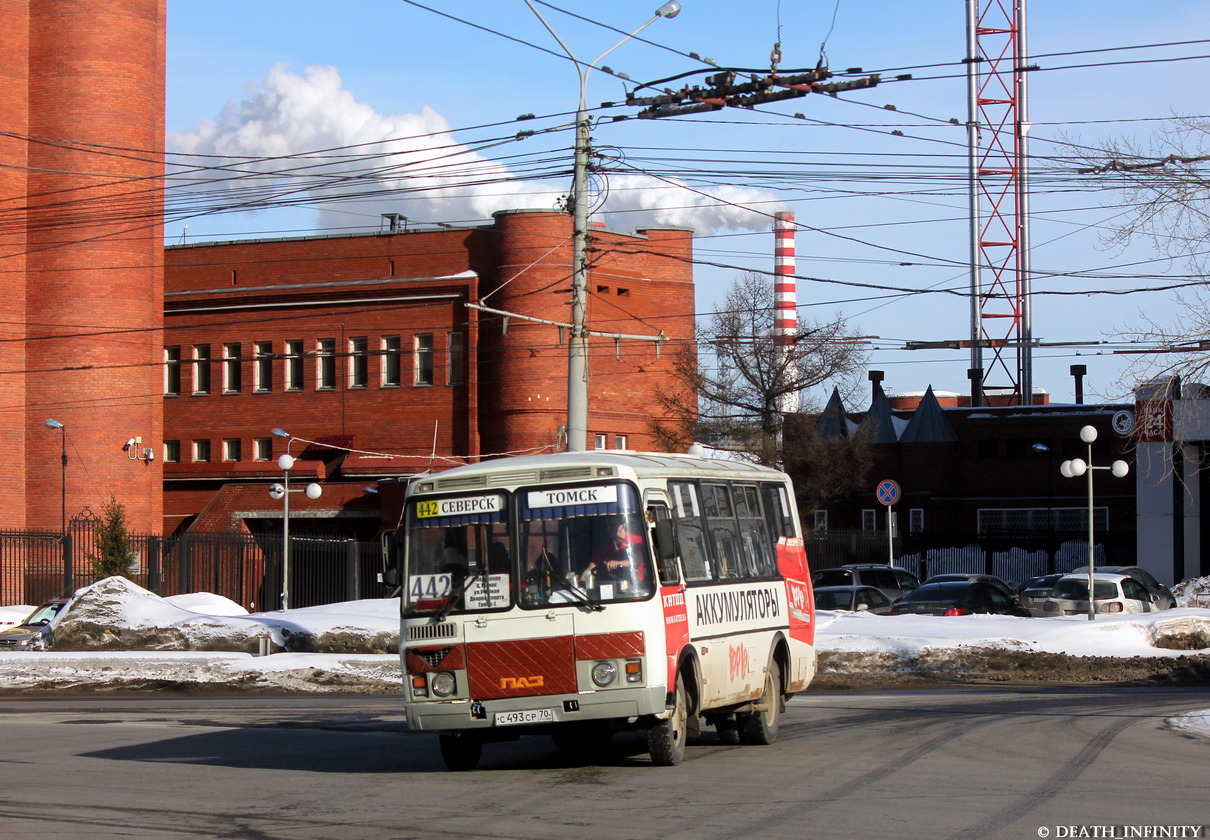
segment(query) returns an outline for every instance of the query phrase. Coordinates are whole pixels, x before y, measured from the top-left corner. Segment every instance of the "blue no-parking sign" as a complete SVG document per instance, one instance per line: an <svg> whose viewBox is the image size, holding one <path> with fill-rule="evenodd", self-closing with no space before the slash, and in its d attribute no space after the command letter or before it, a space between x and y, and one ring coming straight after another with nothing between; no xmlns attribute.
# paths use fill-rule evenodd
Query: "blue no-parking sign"
<svg viewBox="0 0 1210 840"><path fill-rule="evenodd" d="M888 479L880 482L876 489L876 495L879 502L888 507L894 505L898 500L900 492L899 485L893 480Z"/></svg>

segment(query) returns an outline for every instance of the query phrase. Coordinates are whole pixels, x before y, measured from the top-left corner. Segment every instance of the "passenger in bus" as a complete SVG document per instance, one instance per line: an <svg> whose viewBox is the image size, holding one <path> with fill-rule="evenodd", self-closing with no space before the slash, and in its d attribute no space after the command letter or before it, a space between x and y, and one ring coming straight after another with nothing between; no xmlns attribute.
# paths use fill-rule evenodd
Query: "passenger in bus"
<svg viewBox="0 0 1210 840"><path fill-rule="evenodd" d="M628 583L632 581L643 582L646 575L646 564L639 562L639 552L644 542L642 536L631 532L628 527L626 517L621 516L610 523L608 539L594 551L592 558L580 575L581 580L587 582L590 576L595 579L620 581Z"/></svg>

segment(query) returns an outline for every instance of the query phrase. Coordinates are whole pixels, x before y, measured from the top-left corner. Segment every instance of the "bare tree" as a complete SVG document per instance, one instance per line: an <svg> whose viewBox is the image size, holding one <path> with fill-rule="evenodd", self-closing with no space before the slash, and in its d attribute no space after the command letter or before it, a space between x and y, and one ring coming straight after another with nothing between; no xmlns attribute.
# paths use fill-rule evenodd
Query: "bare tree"
<svg viewBox="0 0 1210 840"><path fill-rule="evenodd" d="M655 424L657 436L669 444L706 439L743 452L760 464L782 464L786 398L797 397L807 402L801 409L809 412L818 386L835 386L848 393L856 386L858 374L865 368L865 354L842 316L823 323L799 318L797 332L789 346L779 345L773 333L774 285L760 274L750 273L739 277L732 285L720 310L698 328L697 347L681 348L674 362L674 380L661 388L660 401L666 415L675 418L671 423Z"/></svg>
<svg viewBox="0 0 1210 840"><path fill-rule="evenodd" d="M1189 277L1174 287L1179 314L1173 322L1161 322L1145 317L1140 324L1120 329L1120 337L1144 347L1156 348L1154 353L1142 352L1125 373L1126 385L1145 378L1154 381L1151 399L1170 398L1178 382L1206 382L1210 369L1210 296L1205 283L1210 264L1210 123L1204 119L1177 116L1145 142L1128 139L1113 140L1102 149L1085 152L1079 172L1099 189L1116 190L1123 195L1126 211L1121 220L1102 240L1108 249L1120 250L1141 239L1149 242L1157 253L1189 268Z"/></svg>

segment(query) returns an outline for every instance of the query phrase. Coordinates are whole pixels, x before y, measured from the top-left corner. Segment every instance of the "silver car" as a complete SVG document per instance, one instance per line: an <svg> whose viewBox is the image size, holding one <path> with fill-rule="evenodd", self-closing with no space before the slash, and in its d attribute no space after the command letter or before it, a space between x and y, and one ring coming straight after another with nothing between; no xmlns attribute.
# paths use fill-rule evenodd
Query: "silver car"
<svg viewBox="0 0 1210 840"><path fill-rule="evenodd" d="M814 589L814 602L816 610L855 611L866 611L876 614L888 614L893 602L880 590L871 586L853 585L821 587Z"/></svg>
<svg viewBox="0 0 1210 840"><path fill-rule="evenodd" d="M1097 615L1134 614L1157 611L1159 607L1141 583L1127 575L1098 572L1093 574L1093 607ZM1043 617L1089 615L1088 573L1065 574L1054 586L1043 607Z"/></svg>
<svg viewBox="0 0 1210 840"><path fill-rule="evenodd" d="M58 598L41 605L25 618L21 624L0 632L0 652L7 651L42 650L51 647L52 631L52 622L68 602L67 598Z"/></svg>
<svg viewBox="0 0 1210 840"><path fill-rule="evenodd" d="M1164 584L1160 582L1148 571L1138 566L1097 566L1093 572L1103 572L1111 574L1118 574L1130 576L1143 585L1150 595L1157 596L1153 603L1157 604L1157 609L1168 609L1176 607L1176 600L1173 594ZM1083 572L1087 575L1088 567L1083 566L1074 570L1073 573Z"/></svg>

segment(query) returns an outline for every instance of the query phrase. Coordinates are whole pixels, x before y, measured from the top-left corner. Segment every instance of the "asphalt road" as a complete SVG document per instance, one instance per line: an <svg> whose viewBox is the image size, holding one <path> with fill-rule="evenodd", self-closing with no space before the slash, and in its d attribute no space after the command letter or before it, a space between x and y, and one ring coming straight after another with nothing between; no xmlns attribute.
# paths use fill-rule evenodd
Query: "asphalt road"
<svg viewBox="0 0 1210 840"><path fill-rule="evenodd" d="M1198 826L1204 838L1210 817L1206 778L1210 771L1210 739L1171 731L1166 717L1210 708L1210 690L1203 688L1032 688L894 692L816 692L791 700L778 742L768 747L723 747L707 729L678 768L652 768L639 738L619 735L611 752L595 761L568 761L543 737L486 747L479 772L445 773L433 735L408 735L396 699L344 697L67 697L0 700L0 835L6 838L243 838L309 840L400 838L694 838L934 838L1130 836L1071 832L1082 827Z"/></svg>

